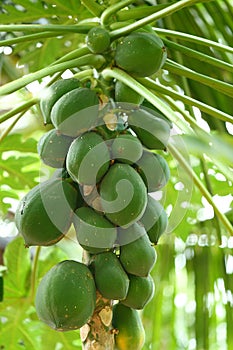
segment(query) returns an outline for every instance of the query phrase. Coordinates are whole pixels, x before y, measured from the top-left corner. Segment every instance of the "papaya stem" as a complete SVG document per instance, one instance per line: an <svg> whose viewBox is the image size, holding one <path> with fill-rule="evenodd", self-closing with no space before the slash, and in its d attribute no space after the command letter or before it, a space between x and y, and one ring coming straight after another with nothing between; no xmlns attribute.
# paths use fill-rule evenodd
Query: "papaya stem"
<svg viewBox="0 0 233 350"><path fill-rule="evenodd" d="M101 23L103 26L107 25L111 16L121 9L129 5L135 1L133 0L123 0L118 3L114 4L103 11L103 12L100 19Z"/></svg>
<svg viewBox="0 0 233 350"><path fill-rule="evenodd" d="M32 41L40 39L54 37L60 35L64 35L64 33L60 32L50 32L46 31L48 32L41 32L33 34L24 35L14 38L2 40L0 42L0 46L4 46L11 45L19 43L28 41Z"/></svg>
<svg viewBox="0 0 233 350"><path fill-rule="evenodd" d="M87 22L86 24L68 25L55 25L49 24L51 25L31 24L14 24L0 25L0 31L7 32L29 32L27 31L34 32L40 32L44 31L55 32L59 35L58 33L70 32L75 33L86 34L93 26L97 26L95 22Z"/></svg>
<svg viewBox="0 0 233 350"><path fill-rule="evenodd" d="M198 0L180 0L180 1L173 3L169 6L165 8L139 20L138 21L128 25L123 28L118 29L111 32L110 35L114 40L133 31L164 17L169 15L187 6L190 6L195 4L202 1Z"/></svg>
<svg viewBox="0 0 233 350"><path fill-rule="evenodd" d="M37 98L33 98L26 102L25 102L17 107L3 114L0 118L0 124L9 119L17 114L21 112L25 112L24 113L30 108L38 102L38 100Z"/></svg>
<svg viewBox="0 0 233 350"><path fill-rule="evenodd" d="M80 330L80 334L82 343L82 350L89 350L93 349L100 350L114 350L114 346L115 342L114 337L114 332L112 326L112 315L113 301L105 298L100 294L97 289L96 294L96 305L95 310L91 318L88 323L83 326ZM91 257L87 251L83 250L82 262L87 265L89 265Z"/></svg>
<svg viewBox="0 0 233 350"><path fill-rule="evenodd" d="M91 14L97 17L100 17L102 12L103 12L103 8L104 9L102 5L99 5L96 1L92 0L81 0L81 4L87 9L88 9Z"/></svg>
<svg viewBox="0 0 233 350"><path fill-rule="evenodd" d="M97 55L89 54L82 57L77 58L63 63L59 63L42 69L24 76L12 82L6 84L0 88L0 96L11 93L19 89L24 87L28 84L34 81L42 78L46 76L72 68L88 65L90 64L98 68L104 63L104 59L102 55Z"/></svg>
<svg viewBox="0 0 233 350"><path fill-rule="evenodd" d="M220 211L218 207L215 203L211 195L207 189L203 184L192 168L186 161L178 150L170 143L168 147L169 152L177 159L180 164L184 169L192 178L196 186L200 191L201 193L206 199L213 208L215 213L226 229L229 234L233 236L233 227L232 225L225 215Z"/></svg>
<svg viewBox="0 0 233 350"><path fill-rule="evenodd" d="M1 143L14 127L16 124L21 118L25 113L27 111L24 111L20 113L15 119L3 132L0 136L0 141Z"/></svg>

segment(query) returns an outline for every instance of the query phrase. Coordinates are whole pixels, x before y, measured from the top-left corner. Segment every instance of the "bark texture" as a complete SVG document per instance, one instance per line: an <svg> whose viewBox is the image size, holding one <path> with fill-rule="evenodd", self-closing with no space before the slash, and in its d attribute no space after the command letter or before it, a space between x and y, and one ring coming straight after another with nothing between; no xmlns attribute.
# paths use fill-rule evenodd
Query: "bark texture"
<svg viewBox="0 0 233 350"><path fill-rule="evenodd" d="M90 321L80 329L81 338L83 345L82 350L114 350L114 330L111 323L112 321L112 301L107 299L103 298L97 290L97 295L96 308L94 313Z"/></svg>

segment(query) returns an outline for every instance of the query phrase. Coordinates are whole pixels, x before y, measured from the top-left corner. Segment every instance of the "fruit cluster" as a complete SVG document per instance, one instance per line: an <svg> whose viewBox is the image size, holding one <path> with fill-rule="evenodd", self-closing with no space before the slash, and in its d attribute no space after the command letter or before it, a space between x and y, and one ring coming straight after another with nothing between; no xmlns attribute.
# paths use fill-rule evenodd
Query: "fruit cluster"
<svg viewBox="0 0 233 350"><path fill-rule="evenodd" d="M116 343L119 349L130 348L131 344L120 346L122 337L134 337L135 349L141 349L144 341L144 332L137 310L143 308L152 298L154 291L154 284L150 272L156 260L156 252L154 248L167 225L167 216L161 204L148 193L157 191L165 186L169 178L169 168L164 158L153 150L165 150L168 142L171 126L168 120L129 87L119 81L113 82L114 98L100 108L100 99L97 92L85 86L76 78L57 81L46 90L40 101L40 106L45 124L52 124L53 128L42 136L38 143L38 152L43 162L50 167L58 169L50 179L33 188L21 201L16 213L16 225L24 238L26 246L47 246L55 243L62 239L73 223L79 243L89 256L89 265L71 260L63 261L52 268L43 278L38 288L36 298L36 307L39 318L54 329L66 331L82 327L92 317L96 303L96 289L105 299L120 301L114 305L112 324L119 332L116 336ZM162 41L152 34L135 32L119 41L115 54L116 65L136 76L143 76L152 74L160 68L164 59L164 51ZM105 51L110 43L104 30L93 28L87 36L87 43L91 51L96 53ZM139 44L151 49L151 54L159 54L159 59L142 65L138 57L132 58L127 52Z"/></svg>

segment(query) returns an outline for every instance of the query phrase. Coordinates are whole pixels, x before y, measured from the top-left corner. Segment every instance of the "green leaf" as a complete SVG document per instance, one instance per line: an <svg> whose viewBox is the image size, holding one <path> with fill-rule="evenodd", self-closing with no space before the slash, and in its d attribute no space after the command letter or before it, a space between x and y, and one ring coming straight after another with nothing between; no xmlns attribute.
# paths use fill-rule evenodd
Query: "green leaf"
<svg viewBox="0 0 233 350"><path fill-rule="evenodd" d="M30 253L29 249L25 248L24 241L22 237L18 235L12 242L7 245L4 255L4 263L7 268L7 272L5 273L4 280L5 284L4 288L5 298L16 298L23 297L27 296L29 291L28 289L28 285L31 269Z"/></svg>
<svg viewBox="0 0 233 350"><path fill-rule="evenodd" d="M43 1L22 0L18 0L11 3L2 5L2 9L4 10L0 16L0 23L4 24L15 23L31 23L34 21L44 18L60 17L67 18L68 15L70 15L79 9L81 5L79 0L75 1L67 0L62 0L56 1L56 6L54 6L54 1L47 0ZM13 6L17 4L17 7Z"/></svg>
<svg viewBox="0 0 233 350"><path fill-rule="evenodd" d="M37 142L35 139L31 138L24 140L21 134L11 134L13 135L9 135L0 142L0 152L12 151L13 150L23 152L37 153Z"/></svg>
<svg viewBox="0 0 233 350"><path fill-rule="evenodd" d="M3 300L3 294L4 284L3 286L4 281L2 276L0 276L0 302L4 301Z"/></svg>

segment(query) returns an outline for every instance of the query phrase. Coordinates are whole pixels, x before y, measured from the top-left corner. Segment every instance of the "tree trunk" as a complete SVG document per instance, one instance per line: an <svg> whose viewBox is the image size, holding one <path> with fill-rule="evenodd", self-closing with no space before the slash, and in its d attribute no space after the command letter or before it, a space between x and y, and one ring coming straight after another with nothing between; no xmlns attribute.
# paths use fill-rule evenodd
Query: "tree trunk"
<svg viewBox="0 0 233 350"><path fill-rule="evenodd" d="M114 343L115 345L114 337L115 331L112 326L112 313L113 301L105 298L104 299L97 289L96 294L96 307L92 317L88 323L83 326L80 330L80 335L82 343L82 350L114 350ZM87 251L83 250L83 263L88 265L90 261L90 257Z"/></svg>
<svg viewBox="0 0 233 350"><path fill-rule="evenodd" d="M83 344L82 350L114 350L114 330L111 325L112 317L112 301L107 299L103 298L97 290L97 295L96 308L94 313L90 321L80 329L80 333Z"/></svg>

